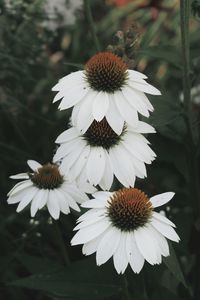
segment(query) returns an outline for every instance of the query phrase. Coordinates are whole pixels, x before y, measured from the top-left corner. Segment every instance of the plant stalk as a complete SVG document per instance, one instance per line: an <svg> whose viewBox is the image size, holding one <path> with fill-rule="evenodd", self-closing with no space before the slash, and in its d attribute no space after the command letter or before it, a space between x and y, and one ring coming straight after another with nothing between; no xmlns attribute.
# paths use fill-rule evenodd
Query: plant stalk
<svg viewBox="0 0 200 300"><path fill-rule="evenodd" d="M86 17L91 31L92 36L97 52L100 52L100 47L98 39L96 33L94 22L92 15L90 3L90 0L84 0L84 5Z"/></svg>
<svg viewBox="0 0 200 300"><path fill-rule="evenodd" d="M130 300L128 288L128 281L126 276L125 273L122 275L121 276L122 285L123 291L123 300Z"/></svg>

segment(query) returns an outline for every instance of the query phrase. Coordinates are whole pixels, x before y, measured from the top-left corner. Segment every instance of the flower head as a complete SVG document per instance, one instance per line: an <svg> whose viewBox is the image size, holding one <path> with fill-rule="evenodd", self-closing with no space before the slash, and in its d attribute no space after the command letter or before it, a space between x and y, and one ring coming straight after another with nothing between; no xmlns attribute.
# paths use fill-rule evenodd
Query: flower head
<svg viewBox="0 0 200 300"><path fill-rule="evenodd" d="M53 90L58 92L54 99L54 103L62 98L62 100L58 108L62 110L74 106L73 114L76 125L81 132L85 133L93 121L95 120L99 122L105 117L110 126L117 134L121 134L123 130L124 121L131 126L136 127L138 123L138 112L147 117L149 116L149 111L153 111L153 107L146 96L145 93L156 95L160 95L160 92L154 87L145 81L147 77L143 74L137 71L129 70L127 66L121 58L110 52L100 52L95 55L86 63L84 71L78 71L70 74L62 78L53 88Z"/></svg>
<svg viewBox="0 0 200 300"><path fill-rule="evenodd" d="M178 242L179 238L174 229L175 225L167 218L161 214L154 211L154 208L158 207L170 201L175 194L171 192L160 194L150 198L143 192L135 188L124 188L116 192L96 192L93 199L83 203L81 207L90 208L90 210L83 214L78 220L78 225L73 229L78 231L73 238L71 242L72 245L84 244L82 250L84 255L89 255L96 252L96 257L97 265L101 265L113 257L114 266L118 273L124 273L129 263L134 273L140 273L146 259L151 265L160 264L162 260L162 256L169 256L169 247L166 238Z"/></svg>
<svg viewBox="0 0 200 300"><path fill-rule="evenodd" d="M149 146L149 141L140 133L148 133L155 132L154 128L147 124L139 121L137 128L132 128L129 124L124 124L122 133L117 135L104 117L101 122L93 121L87 131L83 134L74 126L64 132L57 138L56 143L61 144L54 157L54 162L61 160L61 166L64 172L68 172L73 179L85 178L91 185L100 185L102 189L109 190L112 184L114 175L125 187L134 186L136 176L142 178L146 177L146 170L145 163L150 164L156 156Z"/></svg>
<svg viewBox="0 0 200 300"><path fill-rule="evenodd" d="M19 203L17 208L17 212L22 211L25 207L31 203L31 216L34 217L37 211L41 209L46 205L50 215L55 219L59 219L60 211L65 214L69 214L71 208L77 211L81 211L77 203L81 203L88 200L88 198L84 192L79 190L75 183L70 180L66 175L62 174L61 170L58 166L54 164L50 164L42 165L35 161L30 160L27 162L32 171L33 172L22 173L15 175L9 177L15 179L20 179L24 180L16 184L8 194L8 204L12 204Z"/></svg>

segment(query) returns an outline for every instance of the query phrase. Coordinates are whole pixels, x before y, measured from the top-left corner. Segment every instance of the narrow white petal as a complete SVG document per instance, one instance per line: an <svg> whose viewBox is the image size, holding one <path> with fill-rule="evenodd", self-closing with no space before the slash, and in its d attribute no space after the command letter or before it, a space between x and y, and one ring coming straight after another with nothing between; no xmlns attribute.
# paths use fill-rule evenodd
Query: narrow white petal
<svg viewBox="0 0 200 300"><path fill-rule="evenodd" d="M149 117L148 107L144 103L141 99L140 94L134 89L129 86L127 86L121 90L124 96L131 106L136 110L143 115L147 117Z"/></svg>
<svg viewBox="0 0 200 300"><path fill-rule="evenodd" d="M49 194L49 190L45 189L47 190L43 190L43 198L42 196L39 202L38 208L41 209L47 204Z"/></svg>
<svg viewBox="0 0 200 300"><path fill-rule="evenodd" d="M161 92L153 86L147 83L146 84L137 82L133 82L133 85L132 85L134 89L150 94L155 95L161 95Z"/></svg>
<svg viewBox="0 0 200 300"><path fill-rule="evenodd" d="M91 209L89 210L83 214L77 219L77 223L93 219L95 219L101 216L105 216L107 211L106 209Z"/></svg>
<svg viewBox="0 0 200 300"><path fill-rule="evenodd" d="M112 257L112 256L115 252L118 246L120 241L121 233L119 230L114 227L110 227L105 233L103 237L99 243L96 256L97 265L100 265L104 263Z"/></svg>
<svg viewBox="0 0 200 300"><path fill-rule="evenodd" d="M107 204L108 203L107 199L94 199L87 201L83 203L82 203L81 207L88 208L104 208Z"/></svg>
<svg viewBox="0 0 200 300"><path fill-rule="evenodd" d="M175 231L171 226L166 224L162 222L157 220L155 218L151 220L151 223L155 229L165 236L167 238L173 241L178 242L179 242L180 238L179 237Z"/></svg>
<svg viewBox="0 0 200 300"><path fill-rule="evenodd" d="M102 191L98 191L92 194L92 195L94 198L107 201L113 194L112 192Z"/></svg>
<svg viewBox="0 0 200 300"><path fill-rule="evenodd" d="M121 232L120 241L116 250L113 256L113 260L115 268L118 274L123 274L125 271L127 267L128 263L128 258L126 252L126 243L127 233L123 232Z"/></svg>
<svg viewBox="0 0 200 300"><path fill-rule="evenodd" d="M78 72L73 72L67 75L60 79L56 85L52 88L52 91L59 91L64 89L65 90L72 86L76 86L84 83L83 75L83 71L76 71Z"/></svg>
<svg viewBox="0 0 200 300"><path fill-rule="evenodd" d="M69 214L70 212L69 205L65 197L65 194L61 191L57 189L55 189L55 193L59 203L60 210L65 214Z"/></svg>
<svg viewBox="0 0 200 300"><path fill-rule="evenodd" d="M134 127L130 127L129 125L128 130L129 130L135 133L154 133L156 132L154 128L155 127L153 127L147 123L140 121L138 122L138 126L133 128Z"/></svg>
<svg viewBox="0 0 200 300"><path fill-rule="evenodd" d="M88 158L87 165L86 164L87 177L90 183L96 185L99 183L103 175L105 167L105 156L104 149L101 147L92 147L91 150L90 154Z"/></svg>
<svg viewBox="0 0 200 300"><path fill-rule="evenodd" d="M9 176L11 179L29 179L29 177L27 173L20 173L15 175Z"/></svg>
<svg viewBox="0 0 200 300"><path fill-rule="evenodd" d="M105 217L103 214L102 216L98 216L94 218L88 219L87 219L84 221L83 221L80 223L75 227L74 227L73 231L75 231L91 225L92 224L96 223L101 220L105 218Z"/></svg>
<svg viewBox="0 0 200 300"><path fill-rule="evenodd" d="M59 109L62 110L67 109L75 105L81 101L82 101L84 97L85 97L88 92L89 94L89 89L87 88L83 85L79 85L68 89L66 93L59 106Z"/></svg>
<svg viewBox="0 0 200 300"><path fill-rule="evenodd" d="M98 236L104 232L111 224L105 217L103 220L98 221L98 222L87 227L79 230L75 235L71 241L72 246L73 245L76 245L86 243L90 241Z"/></svg>
<svg viewBox="0 0 200 300"><path fill-rule="evenodd" d="M73 199L75 199L76 202L81 204L82 203L89 200L88 196L82 191L76 187L69 186L67 189L68 193L70 194Z"/></svg>
<svg viewBox="0 0 200 300"><path fill-rule="evenodd" d="M77 211L80 211L80 209L76 202L70 195L70 194L63 190L62 191L62 186L61 189L60 189L64 196L66 201L71 208Z"/></svg>
<svg viewBox="0 0 200 300"><path fill-rule="evenodd" d="M121 146L119 145L113 148L109 151L113 169L115 175L120 182L127 187L132 186L134 186L135 180L135 170L134 170L130 156L128 155L128 151Z"/></svg>
<svg viewBox="0 0 200 300"><path fill-rule="evenodd" d="M136 80L139 78L140 79L147 79L147 76L144 74L138 71L132 70L128 70L128 74L131 79Z"/></svg>
<svg viewBox="0 0 200 300"><path fill-rule="evenodd" d="M94 253L95 251L96 253L97 248L99 244L99 243L104 235L104 233L102 233L102 234L88 242L83 245L82 252L85 255L90 255Z"/></svg>
<svg viewBox="0 0 200 300"><path fill-rule="evenodd" d="M155 218L155 219L165 223L173 227L176 227L176 225L171 221L160 213L158 213L154 211L152 214L152 217Z"/></svg>
<svg viewBox="0 0 200 300"><path fill-rule="evenodd" d="M16 211L19 212L23 210L32 200L36 193L37 193L38 189L34 187L29 187L31 188L27 189L27 192L23 197L18 206Z"/></svg>
<svg viewBox="0 0 200 300"><path fill-rule="evenodd" d="M150 227L148 226L144 226L146 227L141 227L134 231L135 240L139 250L145 259L152 265L161 263L161 254L158 250L158 246L152 231Z"/></svg>
<svg viewBox="0 0 200 300"><path fill-rule="evenodd" d="M93 115L92 114L92 108L94 100L97 94L97 92L90 90L88 94L85 96L80 105L80 107L77 116L77 120L76 122L78 130L83 133L88 129L94 119Z"/></svg>
<svg viewBox="0 0 200 300"><path fill-rule="evenodd" d="M118 111L118 110L115 103L114 95L109 95L109 107L106 114L106 119L108 123L115 133L119 135L121 134L124 126L124 120L121 115Z"/></svg>
<svg viewBox="0 0 200 300"><path fill-rule="evenodd" d="M29 188L27 188L23 190L18 193L17 192L14 196L10 196L7 200L7 203L10 204L15 204L20 202L25 194L27 193Z"/></svg>
<svg viewBox="0 0 200 300"><path fill-rule="evenodd" d="M150 226L153 233L159 248L162 255L165 256L165 257L170 255L169 250L169 246L167 241L165 237L152 226L150 225L152 224L149 224L149 228Z"/></svg>
<svg viewBox="0 0 200 300"><path fill-rule="evenodd" d="M58 219L59 219L60 214L60 210L58 198L57 199L56 194L52 189L50 192L49 190L49 195L47 203L47 207L49 212L53 219L57 220Z"/></svg>
<svg viewBox="0 0 200 300"><path fill-rule="evenodd" d="M72 127L73 128L68 128L70 129L66 130L59 135L56 140L55 143L60 143L58 144L70 141L78 137L79 135L78 130L77 132L76 128Z"/></svg>
<svg viewBox="0 0 200 300"><path fill-rule="evenodd" d="M122 92L116 92L114 97L115 97L116 106L117 106L119 112L124 120L129 124L134 127L137 127L138 123L138 115L137 110L132 107L123 95Z"/></svg>
<svg viewBox="0 0 200 300"><path fill-rule="evenodd" d="M166 193L159 194L150 198L150 200L154 208L161 206L167 203L172 199L175 194L174 192L164 192Z"/></svg>
<svg viewBox="0 0 200 300"><path fill-rule="evenodd" d="M36 161L34 160L28 160L27 163L30 168L35 172L36 171L40 168L42 167L42 165Z"/></svg>
<svg viewBox="0 0 200 300"><path fill-rule="evenodd" d="M27 180L20 182L15 185L9 192L7 195L9 196L13 196L18 193L25 189L26 189L31 186L33 186L33 184L31 180Z"/></svg>
<svg viewBox="0 0 200 300"><path fill-rule="evenodd" d="M45 192L45 190L41 189L40 191L39 189L33 198L31 205L30 212L31 210L31 217L34 217L39 208L40 204L41 201L44 196Z"/></svg>
<svg viewBox="0 0 200 300"><path fill-rule="evenodd" d="M95 98L93 104L93 108L92 112L93 116L96 121L101 121L103 119L107 112L109 105L109 97L107 93L105 92L99 92Z"/></svg>
<svg viewBox="0 0 200 300"><path fill-rule="evenodd" d="M90 147L89 145L85 147L82 151L82 152L79 157L71 168L70 171L70 175L72 179L76 179L78 177L82 170L85 166L90 153Z"/></svg>
<svg viewBox="0 0 200 300"><path fill-rule="evenodd" d="M53 160L54 162L58 161L62 158L63 158L70 153L76 149L80 147L84 147L86 142L78 138L77 139L67 142L61 145L58 149L55 155L54 156Z"/></svg>
<svg viewBox="0 0 200 300"><path fill-rule="evenodd" d="M110 190L111 187L114 179L113 169L111 164L110 161L107 151L105 151L105 156L106 160L104 173L100 182L99 181L99 186L104 190Z"/></svg>
<svg viewBox="0 0 200 300"><path fill-rule="evenodd" d="M130 264L131 267L135 273L139 273L143 267L144 263L144 258L140 252L137 246L134 235L132 232L127 234L126 247L127 254L128 260Z"/></svg>

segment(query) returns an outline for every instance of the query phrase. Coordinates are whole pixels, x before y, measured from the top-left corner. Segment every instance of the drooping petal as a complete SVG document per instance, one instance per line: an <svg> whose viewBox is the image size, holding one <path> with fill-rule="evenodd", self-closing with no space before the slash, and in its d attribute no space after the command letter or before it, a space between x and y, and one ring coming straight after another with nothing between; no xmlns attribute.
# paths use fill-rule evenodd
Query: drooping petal
<svg viewBox="0 0 200 300"><path fill-rule="evenodd" d="M93 104L93 108L92 112L93 116L96 121L101 121L104 117L106 114L109 107L109 97L107 93L103 92L99 92L95 98Z"/></svg>
<svg viewBox="0 0 200 300"><path fill-rule="evenodd" d="M165 236L167 238L173 241L178 242L179 242L180 238L179 237L175 231L171 226L164 223L158 220L156 220L155 218L151 220L151 223L155 229Z"/></svg>
<svg viewBox="0 0 200 300"><path fill-rule="evenodd" d="M171 226L174 227L176 227L176 225L171 221L160 213L158 213L154 211L152 214L152 217Z"/></svg>
<svg viewBox="0 0 200 300"><path fill-rule="evenodd" d="M112 257L112 256L115 252L118 246L120 241L121 233L119 230L114 227L110 227L105 233L98 245L96 257L97 265L100 265L104 263Z"/></svg>
<svg viewBox="0 0 200 300"><path fill-rule="evenodd" d="M109 95L110 100L109 103L109 107L106 114L106 119L108 123L113 130L117 135L120 135L122 132L124 125L124 120L118 111L118 110L115 103L114 95Z"/></svg>
<svg viewBox="0 0 200 300"><path fill-rule="evenodd" d="M131 232L127 234L126 245L126 251L128 259L129 262L131 267L135 273L139 273L143 267L144 263L144 258L138 248L135 239L134 234Z"/></svg>
<svg viewBox="0 0 200 300"><path fill-rule="evenodd" d="M124 273L126 268L127 268L128 262L128 258L126 252L126 243L127 233L124 232L123 234L121 231L120 241L116 250L113 256L113 260L115 268L118 274L122 274Z"/></svg>
<svg viewBox="0 0 200 300"><path fill-rule="evenodd" d="M91 150L90 155L89 155L86 167L87 173L87 177L90 183L96 185L99 183L103 175L105 167L105 156L104 149L101 147L93 147Z"/></svg>
<svg viewBox="0 0 200 300"><path fill-rule="evenodd" d="M59 220L60 213L60 209L58 200L56 196L56 194L52 189L49 193L49 195L47 203L47 207L49 212L53 219L57 220L58 218Z"/></svg>
<svg viewBox="0 0 200 300"><path fill-rule="evenodd" d="M23 210L32 200L36 193L37 193L38 189L34 187L29 187L29 188L23 197L18 206L16 211L19 212Z"/></svg>

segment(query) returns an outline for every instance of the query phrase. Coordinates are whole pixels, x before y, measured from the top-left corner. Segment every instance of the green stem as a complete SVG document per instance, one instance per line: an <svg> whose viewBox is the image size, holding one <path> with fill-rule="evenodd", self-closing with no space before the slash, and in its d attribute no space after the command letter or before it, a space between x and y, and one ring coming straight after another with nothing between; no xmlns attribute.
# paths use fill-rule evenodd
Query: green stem
<svg viewBox="0 0 200 300"><path fill-rule="evenodd" d="M193 137L192 123L191 114L191 90L190 69L190 49L189 32L189 28L190 6L190 1L188 0L180 0L180 10L181 32L182 48L183 62L183 82L184 104L184 111L186 120L188 127L191 140L192 144L194 140Z"/></svg>
<svg viewBox="0 0 200 300"><path fill-rule="evenodd" d="M130 299L129 295L128 286L128 281L126 276L125 273L122 275L121 276L122 285L123 291L123 300L128 300Z"/></svg>
<svg viewBox="0 0 200 300"><path fill-rule="evenodd" d="M90 2L90 0L84 0L84 5L85 9L86 17L88 21L92 36L97 52L101 51L100 50L99 42L96 35L96 32L94 23L91 11Z"/></svg>
<svg viewBox="0 0 200 300"><path fill-rule="evenodd" d="M62 254L63 259L66 266L68 266L70 264L70 260L67 252L67 248L64 242L60 228L58 222L52 219L52 221L55 229L58 245L59 243L60 250Z"/></svg>

